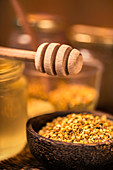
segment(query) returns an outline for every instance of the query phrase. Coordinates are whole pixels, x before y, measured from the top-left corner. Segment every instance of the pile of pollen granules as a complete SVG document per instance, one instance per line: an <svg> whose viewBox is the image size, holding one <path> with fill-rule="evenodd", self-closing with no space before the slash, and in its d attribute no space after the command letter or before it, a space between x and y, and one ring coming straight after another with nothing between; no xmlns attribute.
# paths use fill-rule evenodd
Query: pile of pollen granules
<svg viewBox="0 0 113 170"><path fill-rule="evenodd" d="M56 118L51 122L46 123L46 127L45 125L39 132L39 135L41 135L47 138L55 140L60 141L71 143L81 143L86 144L91 143L106 142L113 139L113 121L107 119L105 115L104 115L101 117L95 115L84 113L86 114L77 114L73 113L63 117L58 117Z"/></svg>

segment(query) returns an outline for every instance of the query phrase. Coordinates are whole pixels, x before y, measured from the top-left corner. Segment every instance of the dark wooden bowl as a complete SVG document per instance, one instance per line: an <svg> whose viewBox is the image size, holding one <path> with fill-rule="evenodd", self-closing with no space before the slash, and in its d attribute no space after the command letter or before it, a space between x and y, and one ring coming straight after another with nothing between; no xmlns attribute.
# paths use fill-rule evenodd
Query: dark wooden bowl
<svg viewBox="0 0 113 170"><path fill-rule="evenodd" d="M46 123L51 121L55 118L59 116L63 117L74 112L77 114L82 112L69 111L61 112L56 112L44 115L38 116L27 121L27 135L28 145L33 156L39 161L48 169L53 169L51 170L60 169L64 170L67 169L85 169L85 167L89 169L91 169L94 167L100 167L112 162L113 162L113 140L108 142L107 144L105 143L84 144L73 143L69 143L52 140L44 137L38 134L38 132ZM104 113L95 111L93 112L87 112L89 113L101 116L106 113ZM113 116L106 114L108 119L113 120Z"/></svg>

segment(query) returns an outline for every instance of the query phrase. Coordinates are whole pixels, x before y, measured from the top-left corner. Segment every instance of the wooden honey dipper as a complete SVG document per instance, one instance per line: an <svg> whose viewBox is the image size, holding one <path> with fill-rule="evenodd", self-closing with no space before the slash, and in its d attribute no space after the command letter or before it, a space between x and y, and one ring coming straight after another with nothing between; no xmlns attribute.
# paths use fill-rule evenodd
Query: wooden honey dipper
<svg viewBox="0 0 113 170"><path fill-rule="evenodd" d="M83 58L79 50L75 49L72 49L72 47L68 45L63 44L63 45L58 44L60 43L42 43L38 48L36 52L32 51L16 49L7 48L3 47L0 47L0 56L2 56L8 58L13 58L22 60L27 61L25 60L34 62L35 60L35 65L37 70L42 73L46 73L50 75L56 75L61 76L74 75L80 72L81 69L83 64Z"/></svg>

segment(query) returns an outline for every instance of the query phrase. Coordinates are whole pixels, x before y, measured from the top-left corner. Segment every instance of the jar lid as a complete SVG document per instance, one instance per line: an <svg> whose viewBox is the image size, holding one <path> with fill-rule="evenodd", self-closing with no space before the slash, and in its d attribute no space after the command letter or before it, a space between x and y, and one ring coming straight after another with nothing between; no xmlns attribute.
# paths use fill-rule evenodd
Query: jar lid
<svg viewBox="0 0 113 170"><path fill-rule="evenodd" d="M19 77L22 73L24 68L24 64L20 61L12 60L8 59L0 58L0 82L2 82L12 80Z"/></svg>
<svg viewBox="0 0 113 170"><path fill-rule="evenodd" d="M80 43L89 44L100 45L113 46L113 29L101 27L92 26L84 25L74 25L72 26L71 26L69 30L68 35L69 40L73 43L73 42Z"/></svg>
<svg viewBox="0 0 113 170"><path fill-rule="evenodd" d="M29 22L31 26L43 31L52 32L56 31L61 30L64 28L64 21L62 17L61 16L46 14L37 14L33 13L35 14L28 14L27 16L28 22ZM16 20L16 24L18 27L22 27L22 25L19 20L19 19Z"/></svg>

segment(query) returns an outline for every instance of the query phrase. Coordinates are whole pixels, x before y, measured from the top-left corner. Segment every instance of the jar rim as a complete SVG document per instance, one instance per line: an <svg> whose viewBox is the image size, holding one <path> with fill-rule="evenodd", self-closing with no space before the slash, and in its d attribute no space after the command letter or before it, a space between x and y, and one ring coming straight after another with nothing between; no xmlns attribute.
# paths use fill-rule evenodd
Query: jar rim
<svg viewBox="0 0 113 170"><path fill-rule="evenodd" d="M113 46L113 30L112 28L102 27L93 26L85 25L80 25L77 24L73 25L69 28L67 35L68 33L68 37L70 41L70 42L74 43L85 44L97 46L107 46L105 47Z"/></svg>
<svg viewBox="0 0 113 170"><path fill-rule="evenodd" d="M65 25L65 21L64 18L58 15L55 15L43 13L30 13L27 15L27 19L30 25L31 26L37 29L46 32L44 31L49 32L56 32L60 30L63 30ZM15 18L15 25L19 28L23 27L22 26L22 24L20 20L19 19L18 17L16 20Z"/></svg>
<svg viewBox="0 0 113 170"><path fill-rule="evenodd" d="M13 80L19 77L20 77L20 76L22 73L24 68L24 64L20 61L15 60L11 59L7 59L0 57L0 82L3 82Z"/></svg>
<svg viewBox="0 0 113 170"><path fill-rule="evenodd" d="M82 78L89 77L94 75L98 73L102 73L104 69L103 64L97 59L91 58L93 59L89 61L85 61L84 59L83 68L79 74L75 75L69 75L65 77L64 76L60 77L56 75L57 76L53 76L42 73L40 73L35 70L33 69L35 68L26 71L25 74L29 76L32 76L30 75L38 77L51 78L59 78L59 79L61 78L65 79L69 79L73 78L71 79ZM91 70L84 69L85 67L90 69Z"/></svg>

